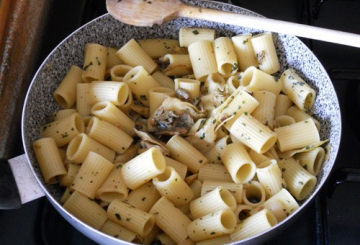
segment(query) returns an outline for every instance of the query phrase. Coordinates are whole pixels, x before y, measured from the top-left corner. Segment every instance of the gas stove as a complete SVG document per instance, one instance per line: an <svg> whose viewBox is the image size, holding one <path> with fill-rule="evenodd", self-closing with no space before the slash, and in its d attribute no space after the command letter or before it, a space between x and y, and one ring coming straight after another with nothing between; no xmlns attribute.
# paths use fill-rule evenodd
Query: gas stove
<svg viewBox="0 0 360 245"><path fill-rule="evenodd" d="M301 216L279 236L266 243L270 245L295 244L359 244L360 238L360 190L359 186L360 176L360 119L360 49L312 40L301 39L315 54L328 72L333 82L339 100L343 124L341 146L335 165L329 179L313 202ZM77 244L88 245L96 244L80 233L64 220L44 197L24 205L18 210L0 210L0 244L35 245ZM246 8L270 18L334 29L360 34L360 1L320 0L222 0L225 2ZM43 18L46 22L37 49L37 53L32 60L38 68L41 63L56 45L80 26L106 12L105 0L80 0L76 1L64 0L62 1L51 1ZM16 140L11 141L13 145L9 146L9 158L23 153L19 131ZM27 80L23 82L28 85L31 81ZM18 104L23 104L20 97Z"/></svg>

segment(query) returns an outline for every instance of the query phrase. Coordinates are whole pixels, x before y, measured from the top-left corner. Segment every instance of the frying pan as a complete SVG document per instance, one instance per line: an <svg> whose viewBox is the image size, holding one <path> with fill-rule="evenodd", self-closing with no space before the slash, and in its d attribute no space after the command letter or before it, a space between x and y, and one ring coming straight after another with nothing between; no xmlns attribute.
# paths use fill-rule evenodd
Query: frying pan
<svg viewBox="0 0 360 245"><path fill-rule="evenodd" d="M68 222L85 235L100 244L131 244L99 232L81 221L65 210L61 205L59 201L63 193L62 189L56 185L46 184L43 178L32 149L32 143L39 138L39 127L45 123L46 116L50 115L55 111L60 109L52 95L71 65L77 65L82 67L84 47L86 43L93 42L112 47L120 47L132 38L136 39L153 38L168 38L177 39L180 27L203 27L216 29L217 36L231 36L242 33L258 33L263 31L246 28L237 27L225 24L181 18L160 26L146 27L137 27L124 24L116 20L107 13L85 25L73 33L63 41L52 51L39 68L32 81L24 103L22 121L22 138L26 156L31 170L48 199L55 208ZM316 188L307 199L301 202L298 210L268 231L232 244L261 244L278 234L294 222L307 207L317 194L328 177L334 164L339 149L341 132L341 118L338 100L332 83L324 68L314 55L297 37L275 33L273 36L281 66L281 72L292 67L309 85L315 89L317 96L314 108L314 116L321 124L320 136L322 140L329 139L325 161L318 177L318 182ZM208 1L184 1L188 4L249 15L261 16L255 13L245 9L227 4Z"/></svg>

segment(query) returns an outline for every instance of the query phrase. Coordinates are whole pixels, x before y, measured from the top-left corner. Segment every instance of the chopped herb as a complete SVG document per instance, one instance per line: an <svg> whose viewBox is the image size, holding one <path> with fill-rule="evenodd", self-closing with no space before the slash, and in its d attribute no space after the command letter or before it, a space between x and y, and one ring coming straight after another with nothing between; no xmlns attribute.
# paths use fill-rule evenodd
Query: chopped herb
<svg viewBox="0 0 360 245"><path fill-rule="evenodd" d="M147 101L147 96L145 95L140 95L140 99L146 101Z"/></svg>
<svg viewBox="0 0 360 245"><path fill-rule="evenodd" d="M248 38L244 40L243 43L244 44L245 44L249 41Z"/></svg>
<svg viewBox="0 0 360 245"><path fill-rule="evenodd" d="M232 71L236 71L238 68L238 64L236 63L234 63L232 69Z"/></svg>
<svg viewBox="0 0 360 245"><path fill-rule="evenodd" d="M83 68L84 72L85 71L92 65L93 65L92 60L89 64L84 67Z"/></svg>
<svg viewBox="0 0 360 245"><path fill-rule="evenodd" d="M115 215L118 220L121 220L121 218L120 214L116 213Z"/></svg>
<svg viewBox="0 0 360 245"><path fill-rule="evenodd" d="M303 185L305 184L301 181L299 181L299 184Z"/></svg>
<svg viewBox="0 0 360 245"><path fill-rule="evenodd" d="M130 222L131 220L131 218L126 218L126 221Z"/></svg>
<svg viewBox="0 0 360 245"><path fill-rule="evenodd" d="M214 235L216 234L216 232L212 232L209 234Z"/></svg>
<svg viewBox="0 0 360 245"><path fill-rule="evenodd" d="M198 30L194 30L191 32L195 35L198 35L199 34Z"/></svg>

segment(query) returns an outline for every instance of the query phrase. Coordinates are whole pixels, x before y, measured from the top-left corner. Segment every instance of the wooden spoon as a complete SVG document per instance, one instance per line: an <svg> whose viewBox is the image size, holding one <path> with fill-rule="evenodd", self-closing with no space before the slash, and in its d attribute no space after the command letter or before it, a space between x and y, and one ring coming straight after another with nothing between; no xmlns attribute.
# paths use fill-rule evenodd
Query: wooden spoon
<svg viewBox="0 0 360 245"><path fill-rule="evenodd" d="M180 17L183 17L216 22L275 32L287 34L318 40L356 47L360 47L360 35L317 27L283 21L240 14L187 5L178 0L106 0L107 10L113 17L127 24L138 26L151 26L155 24L159 25Z"/></svg>

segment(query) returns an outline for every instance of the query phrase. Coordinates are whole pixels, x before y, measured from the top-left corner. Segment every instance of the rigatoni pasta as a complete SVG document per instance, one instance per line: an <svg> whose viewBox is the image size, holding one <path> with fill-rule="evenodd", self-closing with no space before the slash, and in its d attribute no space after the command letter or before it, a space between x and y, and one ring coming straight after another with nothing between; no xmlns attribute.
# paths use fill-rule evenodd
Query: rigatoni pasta
<svg viewBox="0 0 360 245"><path fill-rule="evenodd" d="M61 200L72 214L92 226L119 239L136 243L151 244L156 236L171 243L180 244L211 244L216 241L224 243L247 237L270 228L275 224L274 215L279 222L297 210L299 205L295 198L301 200L310 194L316 184L316 174L326 152L321 146L327 141L320 141L319 127L309 109L311 103L305 102L307 109L301 108L283 88L284 79L260 70L274 69L272 58L267 49L270 44L266 40L259 53L256 42L272 35L268 33L253 37L249 34L215 39L214 30L185 29L193 40L183 47L178 40L131 40L120 48L105 47L108 53L105 61L100 63L106 67L104 79L91 78L85 83L76 83L76 99L70 110L55 112L46 118L49 123L42 125L53 129L53 152L63 151L62 155L55 153L58 164L66 170L44 179L51 183L60 182L66 189ZM77 116L84 128L62 142L58 134L63 132L63 127L56 127L62 120ZM90 216L78 210L76 198L92 212L101 207L100 221L94 222ZM203 32L210 33L208 41L200 40ZM83 68L82 75L97 61L96 56L94 62ZM128 89L122 93L111 93L121 87ZM299 77L290 80L300 81L296 86L305 86ZM254 52L258 54L260 69L255 59ZM310 129L299 124L310 123ZM104 218L104 209L108 216Z"/></svg>

